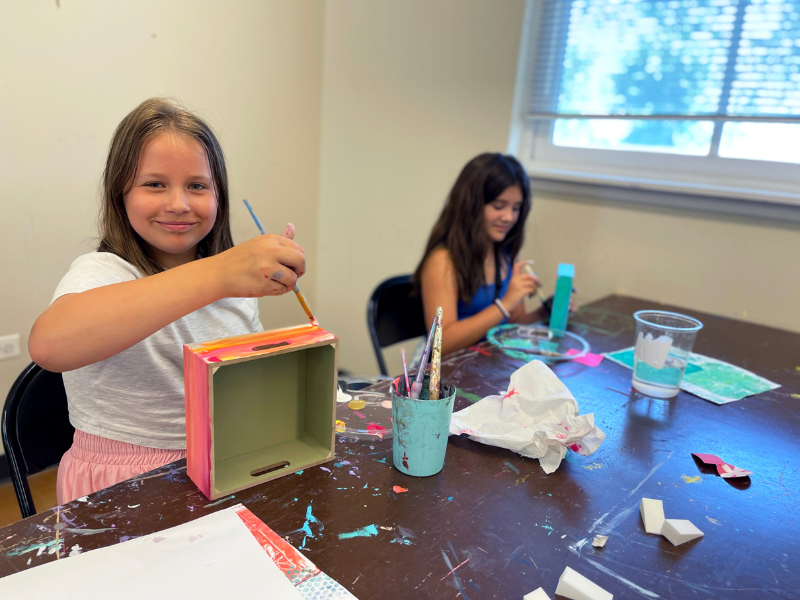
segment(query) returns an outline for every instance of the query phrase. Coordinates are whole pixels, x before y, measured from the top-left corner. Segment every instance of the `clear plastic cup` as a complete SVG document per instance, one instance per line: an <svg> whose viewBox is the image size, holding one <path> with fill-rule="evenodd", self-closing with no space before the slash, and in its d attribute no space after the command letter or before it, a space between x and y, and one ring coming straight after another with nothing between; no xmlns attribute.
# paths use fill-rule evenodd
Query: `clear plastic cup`
<svg viewBox="0 0 800 600"><path fill-rule="evenodd" d="M635 313L636 327L636 340L632 386L643 394L658 398L671 398L678 394L688 361L697 333L704 326L701 322L691 317L671 312L656 310L643 310Z"/></svg>

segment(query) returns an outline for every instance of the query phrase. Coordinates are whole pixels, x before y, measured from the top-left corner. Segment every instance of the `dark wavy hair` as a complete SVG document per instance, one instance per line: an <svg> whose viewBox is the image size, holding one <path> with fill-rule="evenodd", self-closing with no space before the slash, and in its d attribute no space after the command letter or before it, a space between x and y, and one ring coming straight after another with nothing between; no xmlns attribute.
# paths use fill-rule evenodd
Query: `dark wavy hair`
<svg viewBox="0 0 800 600"><path fill-rule="evenodd" d="M501 255L507 255L512 266L523 244L525 222L531 207L529 179L522 166L513 156L496 153L483 153L468 162L459 175L449 195L447 202L434 226L426 246L424 254L413 276L415 287L419 292L423 265L432 251L441 246L446 248L454 266L459 297L468 303L479 287L485 283L483 267L489 241L484 224L484 205L493 201L508 187L519 186L523 199L518 220L502 242L495 243L495 254L497 266Z"/></svg>
<svg viewBox="0 0 800 600"><path fill-rule="evenodd" d="M198 256L203 257L214 255L231 248L233 244L230 228L228 182L224 156L220 144L210 127L201 119L171 100L160 98L152 98L143 102L124 118L116 129L111 141L107 160L102 180L102 198L98 225L100 237L98 251L113 253L134 265L145 275L153 275L165 269L150 256L145 242L135 231L130 223L124 204L124 197L133 181L142 147L151 138L162 133L171 132L189 137L197 141L204 147L209 163L218 206L215 221L211 231L198 244Z"/></svg>

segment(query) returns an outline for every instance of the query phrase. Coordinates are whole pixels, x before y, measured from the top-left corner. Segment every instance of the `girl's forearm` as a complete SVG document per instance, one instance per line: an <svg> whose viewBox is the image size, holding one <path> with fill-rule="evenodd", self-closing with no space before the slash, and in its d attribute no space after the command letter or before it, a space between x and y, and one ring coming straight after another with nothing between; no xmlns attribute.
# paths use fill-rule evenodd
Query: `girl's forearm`
<svg viewBox="0 0 800 600"><path fill-rule="evenodd" d="M61 297L37 319L29 337L29 349L32 360L45 369L56 372L69 371L101 361L127 349L171 323L200 308L224 297L214 271L215 265L213 257L192 262L149 277L102 287Z"/></svg>
<svg viewBox="0 0 800 600"><path fill-rule="evenodd" d="M442 354L448 354L468 347L480 341L492 327L500 324L504 320L504 315L496 305L492 304L478 313L466 319L454 321L443 328L442 343Z"/></svg>

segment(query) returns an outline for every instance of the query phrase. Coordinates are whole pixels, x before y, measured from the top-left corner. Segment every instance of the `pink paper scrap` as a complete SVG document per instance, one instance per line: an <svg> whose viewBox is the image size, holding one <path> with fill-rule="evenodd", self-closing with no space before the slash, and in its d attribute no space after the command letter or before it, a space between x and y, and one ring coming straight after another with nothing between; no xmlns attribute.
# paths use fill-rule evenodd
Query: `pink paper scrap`
<svg viewBox="0 0 800 600"><path fill-rule="evenodd" d="M692 455L696 457L705 464L711 465L715 465L720 476L724 478L733 478L746 477L751 475L754 473L748 470L739 468L727 463L717 456L712 454L692 453Z"/></svg>
<svg viewBox="0 0 800 600"><path fill-rule="evenodd" d="M722 464L726 461L724 461L716 455L711 454L695 453L691 454L701 460L705 464L710 464L717 465Z"/></svg>
<svg viewBox="0 0 800 600"><path fill-rule="evenodd" d="M579 358L573 360L573 362L579 363L591 367L597 367L602 361L604 357L602 354L586 353L585 355ZM570 348L565 354L567 356L573 356L580 353L580 351L574 348Z"/></svg>

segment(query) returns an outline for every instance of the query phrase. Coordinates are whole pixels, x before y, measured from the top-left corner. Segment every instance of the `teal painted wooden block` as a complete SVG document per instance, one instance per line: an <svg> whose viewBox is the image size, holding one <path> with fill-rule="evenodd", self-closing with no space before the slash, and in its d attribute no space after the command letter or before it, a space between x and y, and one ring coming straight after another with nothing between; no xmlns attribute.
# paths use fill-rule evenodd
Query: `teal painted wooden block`
<svg viewBox="0 0 800 600"><path fill-rule="evenodd" d="M550 327L555 337L563 337L567 327L569 308L573 284L574 274L574 265L570 264L559 264L555 295L550 320Z"/></svg>

